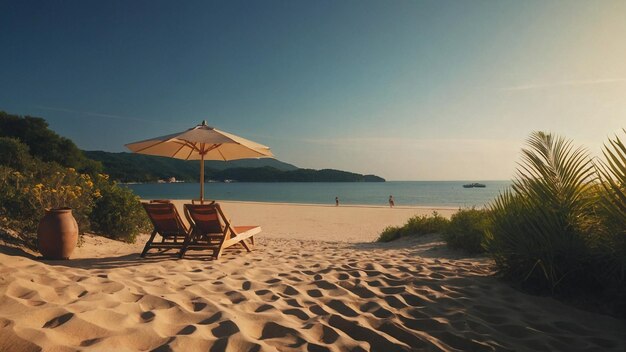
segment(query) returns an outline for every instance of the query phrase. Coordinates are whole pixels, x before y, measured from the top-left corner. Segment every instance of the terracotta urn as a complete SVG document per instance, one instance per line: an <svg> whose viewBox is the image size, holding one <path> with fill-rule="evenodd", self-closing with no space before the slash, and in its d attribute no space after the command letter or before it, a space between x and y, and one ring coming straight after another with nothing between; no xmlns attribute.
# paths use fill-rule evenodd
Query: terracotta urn
<svg viewBox="0 0 626 352"><path fill-rule="evenodd" d="M48 209L39 224L37 232L38 238L38 249L45 259L53 259L57 260L69 258L76 246L78 237L78 226L76 221L72 214L72 208L61 208L57 209Z"/></svg>

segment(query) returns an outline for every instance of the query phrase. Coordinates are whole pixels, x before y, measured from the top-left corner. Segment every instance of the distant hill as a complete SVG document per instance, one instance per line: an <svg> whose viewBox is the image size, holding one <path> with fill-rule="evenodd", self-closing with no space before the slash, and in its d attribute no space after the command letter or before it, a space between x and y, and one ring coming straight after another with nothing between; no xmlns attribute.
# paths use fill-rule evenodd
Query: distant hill
<svg viewBox="0 0 626 352"><path fill-rule="evenodd" d="M237 168L225 169L213 175L214 179L221 180L229 179L246 182L385 182L384 179L374 175L363 175L344 171L328 169L319 170L307 169L301 169L286 171L280 171L270 167L265 167L261 168Z"/></svg>
<svg viewBox="0 0 626 352"><path fill-rule="evenodd" d="M104 172L110 175L113 179L125 182L155 182L160 179L168 179L172 177L184 181L197 181L199 176L199 161L191 161L129 153L115 153L100 151L82 151L70 139L60 136L48 128L48 124L43 118L14 115L0 111L0 164L9 165L15 159L19 159L20 153L32 156L37 160L57 163L66 167L72 167L82 172L93 174ZM247 182L384 182L385 180L377 176L360 174L336 170L322 170L300 169L293 165L269 158L229 161L205 161L205 179L221 181L228 180Z"/></svg>
<svg viewBox="0 0 626 352"><path fill-rule="evenodd" d="M384 179L374 175L366 175L336 170L322 170L300 169L293 165L269 158L260 159L245 159L233 161L205 161L205 179L221 181L232 180L244 182L384 182ZM192 161L130 153L115 153L100 151L84 151L86 156L101 163L104 168L104 172L108 174L114 179L124 182L154 182L160 179L168 179L174 176L177 180L188 181L197 181L199 176L199 161Z"/></svg>

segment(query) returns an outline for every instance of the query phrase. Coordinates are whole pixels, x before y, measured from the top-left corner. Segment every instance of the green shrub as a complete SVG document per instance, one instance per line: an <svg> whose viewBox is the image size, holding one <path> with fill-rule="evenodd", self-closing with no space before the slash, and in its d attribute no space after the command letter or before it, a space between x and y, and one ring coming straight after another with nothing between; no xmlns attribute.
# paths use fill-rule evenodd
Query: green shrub
<svg viewBox="0 0 626 352"><path fill-rule="evenodd" d="M435 233L443 233L446 229L449 223L448 219L442 216L435 211L430 215L418 215L411 218L401 227L393 227L393 226L385 228L377 240L380 242L387 242L406 236L418 236Z"/></svg>
<svg viewBox="0 0 626 352"><path fill-rule="evenodd" d="M513 181L512 189L501 194L490 204L492 225L487 233L485 242L486 248L495 261L498 271L505 276L521 282L525 285L534 289L567 292L576 290L599 289L616 281L615 263L617 259L612 251L608 250L606 245L609 229L607 218L598 215L601 202L601 189L596 181L597 173L585 150L579 148L573 149L571 142L548 134L538 132L531 135L528 141L530 148L523 150L523 160L518 171L518 178Z"/></svg>
<svg viewBox="0 0 626 352"><path fill-rule="evenodd" d="M489 225L488 210L480 210L472 208L460 210L451 217L449 226L443 234L443 238L449 247L457 249L462 249L472 254L482 253L484 250L482 243Z"/></svg>
<svg viewBox="0 0 626 352"><path fill-rule="evenodd" d="M33 159L29 153L29 149L27 145L19 141L18 139L9 137L0 137L0 165L7 166L17 171L23 171L32 165Z"/></svg>
<svg viewBox="0 0 626 352"><path fill-rule="evenodd" d="M138 197L129 189L120 187L114 183L108 181L106 176L102 175L97 185L99 190L99 198L95 201L95 205L91 214L92 230L98 233L127 242L134 242L139 232L149 229L149 221L145 212L141 205Z"/></svg>
<svg viewBox="0 0 626 352"><path fill-rule="evenodd" d="M389 242L397 239L400 238L401 234L401 228L396 226L387 226L382 232L377 240L379 242Z"/></svg>
<svg viewBox="0 0 626 352"><path fill-rule="evenodd" d="M97 174L103 168L100 163L87 158L70 139L61 137L49 129L44 119L11 115L0 111L0 225L17 231L24 243L30 247L36 247L36 232L38 224L46 209L64 207L72 208L72 213L78 224L80 233L92 230L131 242L140 230L146 229L148 222L147 218L137 199L130 190L121 188L108 180L108 176Z"/></svg>
<svg viewBox="0 0 626 352"><path fill-rule="evenodd" d="M21 173L9 167L4 166L0 166L0 226L16 230L24 244L32 249L36 249L36 238L35 233L39 220L43 215L43 211L38 207L35 200L28 193L22 192L22 188L28 181Z"/></svg>
<svg viewBox="0 0 626 352"><path fill-rule="evenodd" d="M5 166L0 166L0 193L4 196L0 197L0 225L18 231L21 237L27 246L35 248L36 244L36 233L39 221L44 215L46 209L62 207L72 208L72 213L77 222L81 233L90 229L89 214L93 206L93 183L88 175L77 173L73 168L64 168L55 163L45 163L37 161L21 172Z"/></svg>
<svg viewBox="0 0 626 352"><path fill-rule="evenodd" d="M415 216L409 219L407 223L402 227L402 236L421 235L436 233L441 233L445 232L449 224L449 220L435 211L429 216L427 215Z"/></svg>
<svg viewBox="0 0 626 352"><path fill-rule="evenodd" d="M132 243L139 231L148 229L148 219L136 196L128 189L122 188L109 181L107 175L99 175L96 182L87 174L81 174L70 168L64 168L55 163L36 161L27 170L20 172L0 164L0 226L17 231L23 243L30 248L36 249L37 230L38 224L48 208L70 207L79 227L80 234L90 230Z"/></svg>

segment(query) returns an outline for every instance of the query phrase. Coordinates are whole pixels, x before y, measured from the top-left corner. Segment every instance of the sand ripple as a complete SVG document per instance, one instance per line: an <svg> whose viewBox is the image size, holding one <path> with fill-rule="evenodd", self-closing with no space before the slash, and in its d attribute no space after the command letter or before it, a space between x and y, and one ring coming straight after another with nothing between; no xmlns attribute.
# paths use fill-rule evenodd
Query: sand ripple
<svg viewBox="0 0 626 352"><path fill-rule="evenodd" d="M237 351L408 351L412 350L489 351L504 350L623 351L625 347L626 322L578 310L549 299L522 294L491 277L491 263L486 259L425 258L414 246L366 245L295 240L261 239L255 251L244 255L237 250L228 252L218 261L206 261L200 254L181 261L167 256L138 259L136 247L128 248L126 254L111 257L100 247L101 258L75 260L68 262L43 262L5 253L0 254L0 351L78 350Z"/></svg>

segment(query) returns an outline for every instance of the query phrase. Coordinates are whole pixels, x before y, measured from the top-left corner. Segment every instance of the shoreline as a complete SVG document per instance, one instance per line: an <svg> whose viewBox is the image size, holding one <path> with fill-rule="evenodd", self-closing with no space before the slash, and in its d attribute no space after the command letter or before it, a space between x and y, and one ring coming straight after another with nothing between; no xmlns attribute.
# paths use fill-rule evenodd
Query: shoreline
<svg viewBox="0 0 626 352"><path fill-rule="evenodd" d="M457 211L460 209L466 209L463 207L430 205L409 205L395 206L391 208L387 205L359 204L341 204L337 206L333 204L315 203L282 202L239 200L224 200L214 199L208 200L208 198L205 202L215 201L219 203L249 204L266 205L270 206L275 205L297 206L310 207L346 208L360 208L383 209L387 208L392 209L415 210L431 210L435 211L439 210L446 211ZM178 204L183 202L187 204L191 203L192 199L184 199L168 199L171 201ZM149 199L139 198L143 203L154 199ZM162 198L153 198L157 200Z"/></svg>
<svg viewBox="0 0 626 352"><path fill-rule="evenodd" d="M247 202L269 204L298 204L328 206L334 206L337 196L341 207L388 207L389 194L394 196L396 208L443 209L485 208L498 196L500 191L508 187L508 181L483 181L488 187L479 189L467 189L462 187L463 181L395 181L386 183L319 183L313 182L291 183L256 183L206 184L205 189L205 198L236 202ZM120 185L130 189L141 198L148 199L157 198L183 200L198 198L198 183L178 183L169 184Z"/></svg>

